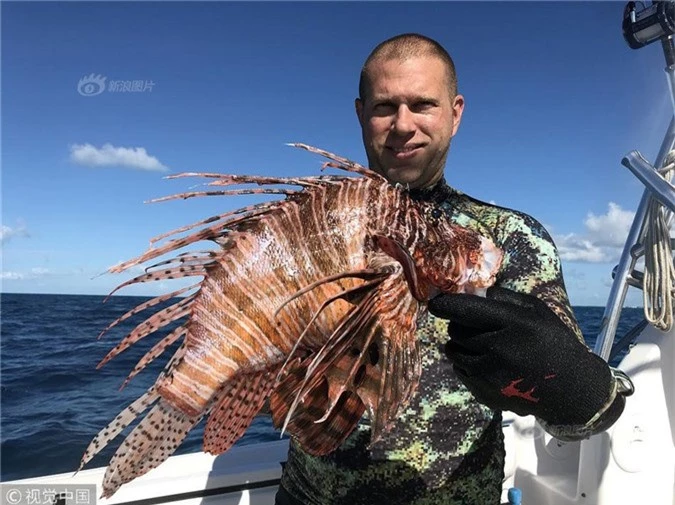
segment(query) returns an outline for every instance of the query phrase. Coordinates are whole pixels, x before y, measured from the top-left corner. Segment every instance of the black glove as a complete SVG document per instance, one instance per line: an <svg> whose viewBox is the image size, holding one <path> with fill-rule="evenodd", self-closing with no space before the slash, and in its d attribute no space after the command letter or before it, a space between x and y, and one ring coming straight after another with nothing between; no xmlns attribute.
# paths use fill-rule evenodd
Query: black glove
<svg viewBox="0 0 675 505"><path fill-rule="evenodd" d="M544 302L535 297L492 286L487 292L487 298L465 294L441 295L429 301L429 311L436 316L449 320L449 341L446 347L446 352L458 376L478 401L496 410L509 410L521 415L534 415L552 425L584 425L606 405L613 390L613 377L607 363L597 355L593 354Z"/></svg>

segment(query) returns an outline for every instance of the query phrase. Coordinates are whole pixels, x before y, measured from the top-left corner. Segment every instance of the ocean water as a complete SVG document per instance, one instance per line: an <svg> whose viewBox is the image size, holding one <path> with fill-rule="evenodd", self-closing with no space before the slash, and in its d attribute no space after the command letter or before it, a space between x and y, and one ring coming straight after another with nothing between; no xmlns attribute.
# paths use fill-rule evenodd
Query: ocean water
<svg viewBox="0 0 675 505"><path fill-rule="evenodd" d="M12 294L1 294L0 302L0 480L4 481L72 471L78 467L82 454L94 435L131 402L147 390L163 367L165 360L164 355L152 363L120 392L120 385L139 359L157 340L157 336L142 340L98 370L95 366L118 341L144 319L142 314L133 317L114 328L98 341L97 336L111 321L148 298L113 296L104 305L102 296ZM575 313L585 336L591 347L598 332L603 311L603 307L575 307ZM249 444L280 439L267 417L258 417L238 444ZM190 433L176 454L200 451L203 427L203 423ZM617 335L622 335L643 317L640 309L624 309ZM86 468L105 466L118 445L117 440L103 450Z"/></svg>

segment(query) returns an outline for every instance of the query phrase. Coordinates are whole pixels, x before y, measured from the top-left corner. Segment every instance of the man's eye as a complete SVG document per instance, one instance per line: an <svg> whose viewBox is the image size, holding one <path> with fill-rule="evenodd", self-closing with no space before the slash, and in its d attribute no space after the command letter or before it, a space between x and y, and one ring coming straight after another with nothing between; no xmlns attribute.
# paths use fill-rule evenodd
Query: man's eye
<svg viewBox="0 0 675 505"><path fill-rule="evenodd" d="M384 103L379 103L375 104L374 109L376 112L380 112L380 113L384 112L388 112L394 110L394 106L392 103L386 102L382 102Z"/></svg>
<svg viewBox="0 0 675 505"><path fill-rule="evenodd" d="M430 109L436 106L435 102L429 101L421 101L423 102L419 102L414 105L413 110L418 111L422 111Z"/></svg>

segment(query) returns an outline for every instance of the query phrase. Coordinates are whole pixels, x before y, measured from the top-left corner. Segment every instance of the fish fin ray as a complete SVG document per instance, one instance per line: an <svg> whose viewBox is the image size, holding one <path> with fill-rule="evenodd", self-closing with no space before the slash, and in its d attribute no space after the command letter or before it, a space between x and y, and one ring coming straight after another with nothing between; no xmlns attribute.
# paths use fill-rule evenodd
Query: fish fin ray
<svg viewBox="0 0 675 505"><path fill-rule="evenodd" d="M420 306L410 292L403 271L385 280L362 300L360 307L349 314L323 348L305 360L300 369L296 360L294 374L288 376L274 396L275 423L279 425L279 416L285 412L284 428L295 436L298 424L293 424L294 418L307 419L309 415L318 426L335 419L345 395L355 393L371 417L371 444L376 442L404 410L416 389L421 371L421 365L416 334L416 324ZM315 411L307 415L308 402ZM318 415L319 405L322 409Z"/></svg>
<svg viewBox="0 0 675 505"><path fill-rule="evenodd" d="M133 331L123 338L101 361L96 367L99 368L116 356L144 337L177 320L188 315L191 310L191 305L196 297L195 293L154 314L136 327Z"/></svg>
<svg viewBox="0 0 675 505"><path fill-rule="evenodd" d="M170 346L187 333L187 327L183 325L173 330L170 334L169 334L157 343L141 358L125 380L120 389L123 389L129 382L133 378L151 362L165 351Z"/></svg>
<svg viewBox="0 0 675 505"><path fill-rule="evenodd" d="M371 361L363 380L355 390L368 409L371 420L371 445L378 441L391 425L404 411L417 388L421 371L421 362L417 337L417 321L420 311L420 305L412 295L403 274L390 278L388 284L380 288L388 294L388 302L380 305L374 322L380 328L380 334L373 344L377 347L369 349Z"/></svg>
<svg viewBox="0 0 675 505"><path fill-rule="evenodd" d="M323 166L329 166L349 172L357 173L372 179L385 181L386 179L381 175L359 164L348 159L322 149L307 145L303 143L292 143L287 144L293 147L297 147L320 155L333 161L335 163L327 163Z"/></svg>
<svg viewBox="0 0 675 505"><path fill-rule="evenodd" d="M89 461L151 405L160 397L154 385L141 396L124 409L105 427L94 437L86 449L82 457L78 471L82 469Z"/></svg>
<svg viewBox="0 0 675 505"><path fill-rule="evenodd" d="M344 442L357 426L365 410L364 404L354 392L347 391L340 395L335 408L327 415L322 416L322 420L317 419L317 415L321 415L321 409L325 402L325 386L315 390L305 400L302 406L290 422L288 426L288 430L300 444L304 451L314 456L320 456L325 455L335 450Z"/></svg>
<svg viewBox="0 0 675 505"><path fill-rule="evenodd" d="M100 333L97 338L99 339L111 329L127 319L147 309L195 288L199 286L199 283L197 283L166 294L158 296L131 309L111 323L102 331ZM109 298L109 294L104 301L104 302Z"/></svg>
<svg viewBox="0 0 675 505"><path fill-rule="evenodd" d="M108 297L125 287L135 284L165 280L177 279L187 277L201 276L205 277L207 274L206 266L202 265L196 265L185 267L181 266L167 269L160 272L149 272L138 276L126 281L119 285L109 293Z"/></svg>
<svg viewBox="0 0 675 505"><path fill-rule="evenodd" d="M322 285L342 279L349 278L373 279L382 278L389 272L381 269L360 269L358 270L348 271L324 277L308 285L297 291L283 302L276 310L274 315L276 316L282 309L292 301Z"/></svg>
<svg viewBox="0 0 675 505"><path fill-rule="evenodd" d="M230 380L221 393L214 407L211 411L205 427L203 439L203 450L212 454L221 454L230 448L244 433L263 406L274 385L278 365L262 371L240 375Z"/></svg>
<svg viewBox="0 0 675 505"><path fill-rule="evenodd" d="M358 294L366 292L381 282L381 278L376 278L352 288L346 289L324 301L312 316L305 328L296 341L285 362L280 369L279 376L282 374L287 364L294 356L297 350L300 346L309 329L321 312L332 303L340 299L355 301Z"/></svg>
<svg viewBox="0 0 675 505"><path fill-rule="evenodd" d="M336 408L332 410L328 416L324 414L329 388L328 382L325 377L321 377L316 385L297 407L295 412L287 425L288 432L298 441L305 451L313 455L323 455L331 452L341 445L357 425L365 410L365 406L358 396L349 391L342 394L338 400ZM297 359L292 362L288 372L284 379L275 389L270 398L270 407L274 424L278 429L287 417L292 398L302 382L305 374L308 360ZM324 421L318 421L323 417Z"/></svg>
<svg viewBox="0 0 675 505"><path fill-rule="evenodd" d="M285 430L292 418L297 407L312 390L319 386L324 377L324 373L332 363L340 358L350 343L358 334L360 330L367 320L370 309L374 302L374 290L364 296L358 306L345 315L337 326L333 333L328 339L325 345L314 354L306 367L305 376L301 383L293 393L294 397L290 405L282 430Z"/></svg>
<svg viewBox="0 0 675 505"><path fill-rule="evenodd" d="M189 431L201 420L202 414L192 417L171 406L166 400L161 399L137 426L132 431L122 443L111 459L104 476L102 497L110 497L125 483L130 481L156 467L167 459L177 448L184 439Z"/></svg>
<svg viewBox="0 0 675 505"><path fill-rule="evenodd" d="M276 208L284 201L266 202L247 206L231 211L204 219L161 234L150 239L151 244L156 243L165 238L205 225L220 221L217 226L221 227L229 225L238 220L251 218L257 216L267 213ZM243 216L233 217L241 214L245 214Z"/></svg>

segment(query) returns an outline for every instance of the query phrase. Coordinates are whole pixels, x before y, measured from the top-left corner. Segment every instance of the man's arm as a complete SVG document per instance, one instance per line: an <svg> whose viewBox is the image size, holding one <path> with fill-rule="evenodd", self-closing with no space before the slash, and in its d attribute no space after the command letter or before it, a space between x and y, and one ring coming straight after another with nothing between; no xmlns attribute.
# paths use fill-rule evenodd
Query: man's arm
<svg viewBox="0 0 675 505"><path fill-rule="evenodd" d="M559 254L552 239L544 227L532 217L516 212L502 230L502 235L507 235L504 245L508 256L501 274L499 285L515 291L533 295L543 301L553 311L584 345L586 345L582 332L573 313L565 287ZM627 377L620 372L622 380L617 380L616 371L610 368L611 377L609 394L605 403L599 406L594 416L583 425L559 425L547 423L545 419L537 418L541 425L552 435L559 439L569 440L582 439L607 429L618 419L624 408L626 391L624 378L630 382Z"/></svg>
<svg viewBox="0 0 675 505"><path fill-rule="evenodd" d="M458 374L477 399L494 408L535 415L547 431L559 439L570 440L581 439L608 428L619 416L624 409L627 380L617 380L616 373L599 357L591 353L586 345L569 303L563 280L559 256L551 238L542 226L529 216L498 208L500 217L493 225L496 240L505 253L504 263L497 279L497 287L490 290L487 298L458 295L441 296L431 301L429 308L435 315L450 319L450 340L447 350Z"/></svg>

